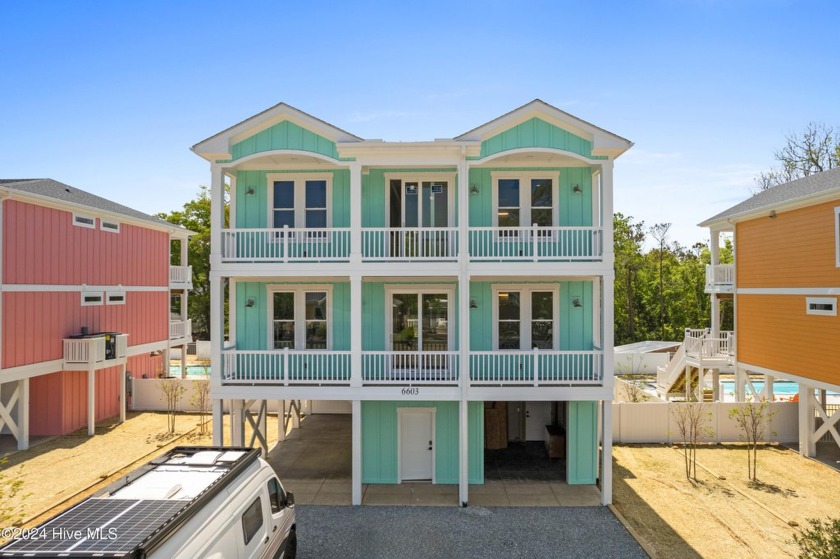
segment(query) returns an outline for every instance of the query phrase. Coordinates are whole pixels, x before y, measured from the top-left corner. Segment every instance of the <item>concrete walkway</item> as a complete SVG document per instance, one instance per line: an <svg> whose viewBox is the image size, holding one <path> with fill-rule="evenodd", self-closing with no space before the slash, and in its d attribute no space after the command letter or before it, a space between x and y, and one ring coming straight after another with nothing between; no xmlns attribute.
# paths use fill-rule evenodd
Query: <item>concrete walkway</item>
<svg viewBox="0 0 840 559"><path fill-rule="evenodd" d="M351 474L352 470L351 419L350 415L311 415L303 420L299 429L293 429L284 442L278 442L268 455L268 462L273 466L285 488L294 493L296 502L302 505L351 505ZM518 475L509 478L488 480L483 484L469 486L469 506L531 506L546 507L569 506L599 506L601 492L593 485L570 485L558 480L527 480ZM399 484L363 484L362 505L443 506L458 506L458 485L441 485L414 482Z"/></svg>

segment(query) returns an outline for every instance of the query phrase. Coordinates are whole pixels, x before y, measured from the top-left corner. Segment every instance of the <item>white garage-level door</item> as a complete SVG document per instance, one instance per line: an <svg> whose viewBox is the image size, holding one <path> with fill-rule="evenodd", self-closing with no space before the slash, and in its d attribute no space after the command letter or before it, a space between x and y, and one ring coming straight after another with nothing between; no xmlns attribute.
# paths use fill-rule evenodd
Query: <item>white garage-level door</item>
<svg viewBox="0 0 840 559"><path fill-rule="evenodd" d="M419 408L399 409L400 481L433 481L434 463L434 409Z"/></svg>

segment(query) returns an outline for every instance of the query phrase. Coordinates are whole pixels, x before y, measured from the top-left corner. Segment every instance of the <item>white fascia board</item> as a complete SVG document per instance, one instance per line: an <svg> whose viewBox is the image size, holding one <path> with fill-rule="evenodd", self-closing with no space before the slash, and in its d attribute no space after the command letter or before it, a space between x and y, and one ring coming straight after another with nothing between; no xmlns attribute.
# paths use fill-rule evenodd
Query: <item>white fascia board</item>
<svg viewBox="0 0 840 559"><path fill-rule="evenodd" d="M72 202L60 200L51 197L0 187L0 192L5 200L16 200L41 206L64 211L84 213L98 218L102 218L149 229L190 236L198 234L174 224L168 225L162 223L158 224L123 214L104 210Z"/></svg>
<svg viewBox="0 0 840 559"><path fill-rule="evenodd" d="M211 398L238 399L298 400L358 400L399 401L412 402L420 400L449 401L460 401L460 389L456 386L447 387L433 386L417 386L420 395L407 396L402 393L406 385L357 387L341 386L299 386L291 385L287 386L266 384L246 385L223 384L222 386L211 388Z"/></svg>
<svg viewBox="0 0 840 559"><path fill-rule="evenodd" d="M345 158L355 158L357 162L367 165L374 165L380 162L386 166L404 161L423 161L425 166L444 163L451 164L457 164L463 156L472 156L477 157L480 153L480 143L448 140L439 140L428 142L388 142L377 140L337 145L339 156Z"/></svg>
<svg viewBox="0 0 840 559"><path fill-rule="evenodd" d="M732 230L735 223L752 220L758 218L767 217L772 209L778 213L798 209L815 205L834 200L840 201L840 187L832 189L774 204L767 204L760 207L743 212L716 219L712 219L704 221L698 224L699 227L707 227L713 230Z"/></svg>

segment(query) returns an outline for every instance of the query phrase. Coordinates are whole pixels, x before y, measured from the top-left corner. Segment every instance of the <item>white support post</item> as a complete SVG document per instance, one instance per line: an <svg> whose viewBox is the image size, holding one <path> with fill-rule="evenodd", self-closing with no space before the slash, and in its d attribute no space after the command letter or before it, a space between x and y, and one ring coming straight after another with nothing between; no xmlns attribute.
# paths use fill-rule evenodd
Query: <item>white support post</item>
<svg viewBox="0 0 840 559"><path fill-rule="evenodd" d="M362 166L358 163L351 163L350 166L350 262L354 264L361 264L362 254Z"/></svg>
<svg viewBox="0 0 840 559"><path fill-rule="evenodd" d="M25 378L18 381L18 386L19 394L17 404L18 439L17 444L18 450L27 450L29 447L29 440L30 436L29 429L29 378Z"/></svg>
<svg viewBox="0 0 840 559"><path fill-rule="evenodd" d="M710 296L711 320L711 334L714 339L720 337L720 301L716 293L711 293Z"/></svg>
<svg viewBox="0 0 840 559"><path fill-rule="evenodd" d="M811 457L815 456L816 452L816 443L813 439L815 420L815 416L813 406L813 388L804 384L800 383L799 388L799 451L802 456Z"/></svg>
<svg viewBox="0 0 840 559"><path fill-rule="evenodd" d="M464 398L462 398L459 407L459 506L464 507L468 506L469 496L469 440L468 436L469 430L469 402Z"/></svg>
<svg viewBox="0 0 840 559"><path fill-rule="evenodd" d="M215 163L211 165L211 240L211 268L214 263L220 263L222 247L222 231L224 227L224 172L222 166Z"/></svg>
<svg viewBox="0 0 840 559"><path fill-rule="evenodd" d="M362 505L362 447L361 400L352 400L352 482L351 501L352 505Z"/></svg>
<svg viewBox="0 0 840 559"><path fill-rule="evenodd" d="M721 401L720 386L720 369L713 369L713 399L715 403Z"/></svg>
<svg viewBox="0 0 840 559"><path fill-rule="evenodd" d="M612 401L601 401L602 412L601 425L602 429L601 444L601 503L605 506L612 503Z"/></svg>
<svg viewBox="0 0 840 559"><path fill-rule="evenodd" d="M764 396L769 402L775 401L774 388L774 382L775 378L771 375L765 375Z"/></svg>
<svg viewBox="0 0 840 559"><path fill-rule="evenodd" d="M746 390L747 375L745 371L741 368L736 368L735 375L735 388L736 394L735 394L737 402L745 402Z"/></svg>
<svg viewBox="0 0 840 559"><path fill-rule="evenodd" d="M232 437L231 437L233 446L243 446L245 442L245 412L244 408L245 404L245 400L239 399L235 399L231 401L231 417Z"/></svg>
<svg viewBox="0 0 840 559"><path fill-rule="evenodd" d="M95 371L89 368L88 373L88 406L87 411L88 435L92 437L95 433L96 400L95 402Z"/></svg>
<svg viewBox="0 0 840 559"><path fill-rule="evenodd" d="M120 369L119 394L119 414L121 423L126 421L126 373L127 367L124 363Z"/></svg>
<svg viewBox="0 0 840 559"><path fill-rule="evenodd" d="M300 408L301 402L298 400L292 402L292 407L290 408L290 412L292 419L292 429L300 429L300 416L301 412ZM292 410L295 412L292 414Z"/></svg>
<svg viewBox="0 0 840 559"><path fill-rule="evenodd" d="M360 275L355 274L350 277L351 289L350 305L351 317L350 348L351 350L351 365L350 386L358 388L362 386L363 373L362 346L363 317L362 306L362 279Z"/></svg>
<svg viewBox="0 0 840 559"><path fill-rule="evenodd" d="M224 429L223 425L224 409L224 401L221 399L212 399L212 442L214 446L224 446Z"/></svg>
<svg viewBox="0 0 840 559"><path fill-rule="evenodd" d="M614 258L614 251L613 240L614 236L613 227L613 160L602 162L601 169L601 196L603 228L603 246L604 262L612 262Z"/></svg>
<svg viewBox="0 0 840 559"><path fill-rule="evenodd" d="M278 412L278 442L282 442L286 440L285 423L285 400L277 400Z"/></svg>
<svg viewBox="0 0 840 559"><path fill-rule="evenodd" d="M470 384L469 371L470 325L470 303L469 246L469 166L465 159L466 153L462 149L461 160L458 166L457 187L458 199L459 271L458 298L459 320L459 384L461 397L459 407L459 506L467 506L469 498L469 404L468 396Z"/></svg>

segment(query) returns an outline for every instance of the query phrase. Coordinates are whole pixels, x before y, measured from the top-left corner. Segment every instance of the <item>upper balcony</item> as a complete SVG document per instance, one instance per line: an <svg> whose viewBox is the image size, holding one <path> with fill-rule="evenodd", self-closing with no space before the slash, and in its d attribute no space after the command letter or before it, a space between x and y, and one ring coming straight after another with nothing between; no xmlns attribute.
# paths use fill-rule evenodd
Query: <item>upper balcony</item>
<svg viewBox="0 0 840 559"><path fill-rule="evenodd" d="M603 230L598 227L543 227L534 225L529 227L472 227L469 231L468 255L471 262L601 262L603 254ZM285 263L350 262L351 230L347 228L312 228L298 229L285 227L281 229L225 229L222 234L222 261L228 263L240 262ZM401 228L363 228L361 232L362 262L453 262L458 260L461 248L458 227Z"/></svg>
<svg viewBox="0 0 840 559"><path fill-rule="evenodd" d="M734 275L735 269L734 264L719 264L715 265L706 265L706 278L705 293L734 293L735 285Z"/></svg>
<svg viewBox="0 0 840 559"><path fill-rule="evenodd" d="M193 288L192 279L192 266L170 266L169 281L170 289L177 290L190 290Z"/></svg>
<svg viewBox="0 0 840 559"><path fill-rule="evenodd" d="M105 368L124 363L127 355L128 335L117 333L97 333L73 337L63 340L63 370L93 370Z"/></svg>

